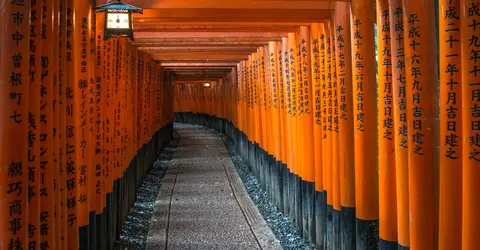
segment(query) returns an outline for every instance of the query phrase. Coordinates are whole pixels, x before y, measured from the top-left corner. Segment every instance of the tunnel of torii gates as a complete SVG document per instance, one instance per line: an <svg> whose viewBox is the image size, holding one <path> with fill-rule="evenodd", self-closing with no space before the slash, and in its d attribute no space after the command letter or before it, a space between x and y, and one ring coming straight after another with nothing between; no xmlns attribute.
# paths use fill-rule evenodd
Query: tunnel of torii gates
<svg viewBox="0 0 480 250"><path fill-rule="evenodd" d="M135 41L122 38L103 39L103 14L94 14L92 8L106 1L68 0L1 0L0 28L0 249L111 249L129 209L135 201L136 190L160 151L167 145L172 135L174 121L201 124L225 133L233 142L280 210L290 216L305 239L320 249L480 249L480 2L476 0L399 0L306 1L267 0L223 1L133 0L124 2L144 8L144 14L134 14Z"/></svg>

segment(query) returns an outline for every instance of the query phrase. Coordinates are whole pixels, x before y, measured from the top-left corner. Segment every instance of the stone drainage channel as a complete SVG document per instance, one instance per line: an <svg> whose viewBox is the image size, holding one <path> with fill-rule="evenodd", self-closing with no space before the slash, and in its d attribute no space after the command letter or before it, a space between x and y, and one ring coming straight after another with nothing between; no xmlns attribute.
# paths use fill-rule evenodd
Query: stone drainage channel
<svg viewBox="0 0 480 250"><path fill-rule="evenodd" d="M179 142L181 138L175 130L173 139L169 145L164 150L147 175L137 194L137 200L126 219L119 238L115 244L115 249L122 250L146 249L148 232L157 197L164 178ZM310 249L307 242L304 241L293 225L291 219L279 211L279 210L270 200L265 192L261 189L260 184L248 167L234 148L234 144L224 135L214 130L195 125L191 126L205 129L221 138L224 143L248 194L271 230L280 243L283 249Z"/></svg>

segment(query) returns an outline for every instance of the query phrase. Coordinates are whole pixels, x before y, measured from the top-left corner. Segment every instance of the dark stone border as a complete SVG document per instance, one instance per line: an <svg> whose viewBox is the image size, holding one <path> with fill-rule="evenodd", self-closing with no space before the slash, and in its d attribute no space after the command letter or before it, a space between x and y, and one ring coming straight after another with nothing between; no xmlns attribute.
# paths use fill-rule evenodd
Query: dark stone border
<svg viewBox="0 0 480 250"><path fill-rule="evenodd" d="M159 157L155 162L143 181L136 195L136 201L130 211L121 230L120 236L115 243L114 249L122 250L127 249L131 250L140 249L145 249L146 245L150 222L154 208L156 199L162 183L162 181L168 169L171 160L180 140L178 133L175 130L173 138L168 146L163 151Z"/></svg>

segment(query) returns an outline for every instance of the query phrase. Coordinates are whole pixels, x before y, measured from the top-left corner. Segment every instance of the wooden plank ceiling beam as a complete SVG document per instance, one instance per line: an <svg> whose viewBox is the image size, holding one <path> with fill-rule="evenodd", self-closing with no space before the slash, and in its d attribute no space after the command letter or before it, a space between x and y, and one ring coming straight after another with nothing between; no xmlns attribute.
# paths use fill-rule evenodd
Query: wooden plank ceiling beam
<svg viewBox="0 0 480 250"><path fill-rule="evenodd" d="M219 79L204 79L200 80L176 80L175 79L174 84L200 84L202 85L206 83L207 82L211 83L211 84L216 82Z"/></svg>
<svg viewBox="0 0 480 250"><path fill-rule="evenodd" d="M232 68L237 66L237 64L235 63L225 62L227 63L221 62L198 62L194 63L174 62L168 62L165 61L161 62L161 64L162 66L167 68L172 67L232 67Z"/></svg>
<svg viewBox="0 0 480 250"><path fill-rule="evenodd" d="M135 14L134 17L138 22L146 21L169 22L247 22L252 20L262 22L320 22L331 17L331 9L199 9L190 8L186 9L144 9L143 15L139 14Z"/></svg>
<svg viewBox="0 0 480 250"><path fill-rule="evenodd" d="M176 41L178 42L171 43L163 42L155 43L149 42L151 43L145 43L137 42L133 43L134 46L139 47L177 47L181 46L186 48L195 47L208 47L212 48L231 47L242 47L246 46L251 47L258 48L262 46L268 45L269 41L261 42L247 42L249 41L241 42L220 42L198 43L192 43L192 41ZM277 40L273 40L271 41L275 41Z"/></svg>
<svg viewBox="0 0 480 250"><path fill-rule="evenodd" d="M197 60L189 59L158 59L154 57L153 58L153 59L159 61L162 65L177 64L182 63L185 65L189 65L200 64L209 63L224 64L235 65L244 60L244 59L238 60L240 59L214 59L216 60L210 59L195 59Z"/></svg>
<svg viewBox="0 0 480 250"><path fill-rule="evenodd" d="M189 78L194 77L199 77L201 76L203 78L220 78L226 76L226 74L224 73L207 73L203 74L197 73L190 73L176 72L174 73L175 77Z"/></svg>
<svg viewBox="0 0 480 250"><path fill-rule="evenodd" d="M212 32L293 32L300 26L306 26L311 25L308 23L291 23L269 22L228 22L230 23L222 22L209 22L175 23L148 21L141 21L134 18L134 23L135 31L140 32Z"/></svg>
<svg viewBox="0 0 480 250"><path fill-rule="evenodd" d="M206 74L210 73L221 74L227 74L231 72L231 70L214 69L202 70L188 70L176 68L174 69L169 69L169 70L177 73L186 74Z"/></svg>
<svg viewBox="0 0 480 250"><path fill-rule="evenodd" d="M213 83L221 79L225 79L227 77L212 77L210 78L206 77L188 78L177 77L173 75L174 82L177 83L184 83L182 84L191 83L202 83L202 84L206 82Z"/></svg>
<svg viewBox="0 0 480 250"><path fill-rule="evenodd" d="M136 39L191 39L202 39L202 38L206 39L227 38L233 39L240 38L251 38L276 39L288 36L288 32L226 32L222 33L218 32L139 32L135 31L134 35Z"/></svg>
<svg viewBox="0 0 480 250"><path fill-rule="evenodd" d="M255 52L257 50L258 46L254 47L138 47L138 50L150 53L165 53L169 52L188 53L199 53L203 52L216 53L240 53L247 54Z"/></svg>
<svg viewBox="0 0 480 250"><path fill-rule="evenodd" d="M122 2L134 5L141 8L148 9L261 9L261 10L273 8L287 10L308 9L323 10L333 8L333 3L337 0L227 0L201 0L203 1L195 0L123 0ZM97 5L105 4L108 0L96 0ZM340 0L343 1L350 1L348 0Z"/></svg>
<svg viewBox="0 0 480 250"><path fill-rule="evenodd" d="M243 60L248 59L248 54L244 55L245 54L239 54L235 55L231 54L188 54L184 55L180 54L166 54L168 55L156 54L154 53L150 55L157 60L233 60L231 61L238 60Z"/></svg>
<svg viewBox="0 0 480 250"><path fill-rule="evenodd" d="M159 61L164 68L185 80L192 81L199 77L199 82L210 76L214 79L222 78L233 71L239 62L248 59L248 55L256 52L258 48L265 46L272 41L280 41L291 32L295 32L301 26L307 26L314 22L323 22L330 19L335 1L351 1L349 0L206 0L199 1L192 0L122 0L123 2L144 8L143 14L134 14L135 40L132 44L141 51L148 54L155 60ZM105 4L108 0L96 0L97 5Z"/></svg>
<svg viewBox="0 0 480 250"><path fill-rule="evenodd" d="M223 77L227 75L227 73L223 72L215 72L205 73L201 73L187 72L189 73L181 72L176 72L173 74L177 77L196 77L200 76L205 77L203 76L212 77Z"/></svg>
<svg viewBox="0 0 480 250"><path fill-rule="evenodd" d="M176 80L183 81L193 81L191 80L199 81L203 81L216 79L214 81L219 79L223 79L226 77L224 76L210 76L204 75L206 76L196 76L188 77L178 76L174 76L175 81Z"/></svg>
<svg viewBox="0 0 480 250"><path fill-rule="evenodd" d="M149 54L156 56L173 57L177 56L181 58L185 57L189 58L190 57L194 58L206 56L205 58L239 58L238 56L244 57L244 56L249 54L250 53L245 53L242 51L238 52L236 51L230 52L232 51L220 51L216 52L204 51L198 52L182 51L178 51L172 50L170 51L149 51Z"/></svg>

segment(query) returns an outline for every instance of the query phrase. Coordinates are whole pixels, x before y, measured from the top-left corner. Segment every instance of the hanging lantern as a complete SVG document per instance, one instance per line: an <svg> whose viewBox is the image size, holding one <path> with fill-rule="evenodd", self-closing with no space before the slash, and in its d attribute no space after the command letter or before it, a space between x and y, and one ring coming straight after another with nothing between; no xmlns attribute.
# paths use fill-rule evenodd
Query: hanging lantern
<svg viewBox="0 0 480 250"><path fill-rule="evenodd" d="M204 87L209 88L211 86L210 82L206 82L205 84L204 82Z"/></svg>
<svg viewBox="0 0 480 250"><path fill-rule="evenodd" d="M132 13L143 13L143 9L127 4L122 3L118 0L114 3L108 3L104 5L99 6L95 8L96 13L103 12L105 13L104 32L104 40L113 37L127 37L134 41L133 28Z"/></svg>

